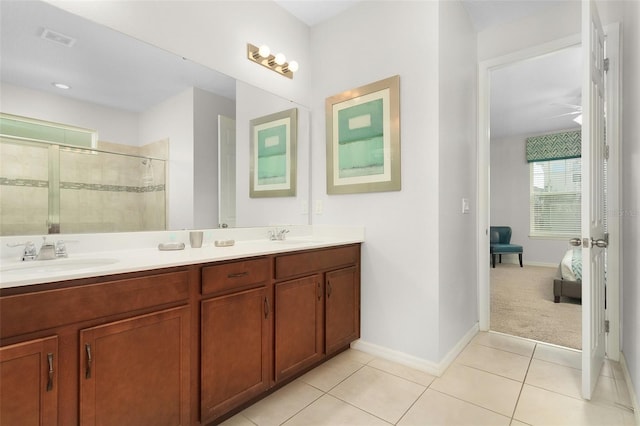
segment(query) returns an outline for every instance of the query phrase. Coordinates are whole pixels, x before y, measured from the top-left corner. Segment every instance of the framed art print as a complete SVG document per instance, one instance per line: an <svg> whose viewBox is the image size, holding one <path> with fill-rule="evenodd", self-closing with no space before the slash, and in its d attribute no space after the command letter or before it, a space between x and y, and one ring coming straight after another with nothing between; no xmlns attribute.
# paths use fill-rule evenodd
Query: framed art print
<svg viewBox="0 0 640 426"><path fill-rule="evenodd" d="M370 192L395 191L401 189L400 172L399 76L395 76L330 97L326 99L327 143L327 194L340 194Z"/></svg>
<svg viewBox="0 0 640 426"><path fill-rule="evenodd" d="M251 144L250 151L250 198L296 196L297 109L295 108L251 120L250 125Z"/></svg>

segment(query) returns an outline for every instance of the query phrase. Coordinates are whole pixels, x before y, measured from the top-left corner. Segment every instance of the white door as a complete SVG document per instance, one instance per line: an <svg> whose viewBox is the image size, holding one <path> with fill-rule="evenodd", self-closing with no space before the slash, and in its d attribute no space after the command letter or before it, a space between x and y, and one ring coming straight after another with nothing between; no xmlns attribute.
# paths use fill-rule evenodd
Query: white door
<svg viewBox="0 0 640 426"><path fill-rule="evenodd" d="M605 126L604 33L594 0L582 2L582 35L583 57L585 69L582 91L583 112L582 137L582 229L583 264L582 277L583 282L582 297L582 394L585 399L590 399L602 367L605 355L605 207L604 196Z"/></svg>
<svg viewBox="0 0 640 426"><path fill-rule="evenodd" d="M218 192L219 196L218 205L219 227L236 227L236 139L235 120L221 115L218 115Z"/></svg>

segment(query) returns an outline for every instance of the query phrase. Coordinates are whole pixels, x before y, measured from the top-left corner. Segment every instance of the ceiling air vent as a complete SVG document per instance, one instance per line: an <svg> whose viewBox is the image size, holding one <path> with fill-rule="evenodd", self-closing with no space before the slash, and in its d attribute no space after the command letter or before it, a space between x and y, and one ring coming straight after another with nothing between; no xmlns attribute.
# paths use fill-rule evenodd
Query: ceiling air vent
<svg viewBox="0 0 640 426"><path fill-rule="evenodd" d="M76 39L70 36L54 31L50 29L44 28L41 35L41 38L47 40L63 45L67 47L71 47L76 43Z"/></svg>

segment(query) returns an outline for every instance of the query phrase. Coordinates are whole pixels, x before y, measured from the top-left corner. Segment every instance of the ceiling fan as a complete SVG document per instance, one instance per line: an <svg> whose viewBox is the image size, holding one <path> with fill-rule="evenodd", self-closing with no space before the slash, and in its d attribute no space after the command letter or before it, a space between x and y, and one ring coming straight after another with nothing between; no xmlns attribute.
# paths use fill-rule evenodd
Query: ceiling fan
<svg viewBox="0 0 640 426"><path fill-rule="evenodd" d="M550 105L558 106L566 108L573 109L573 111L568 112L553 116L549 118L555 118L567 116L576 116L572 120L581 126L582 122L582 105L562 103L553 103Z"/></svg>

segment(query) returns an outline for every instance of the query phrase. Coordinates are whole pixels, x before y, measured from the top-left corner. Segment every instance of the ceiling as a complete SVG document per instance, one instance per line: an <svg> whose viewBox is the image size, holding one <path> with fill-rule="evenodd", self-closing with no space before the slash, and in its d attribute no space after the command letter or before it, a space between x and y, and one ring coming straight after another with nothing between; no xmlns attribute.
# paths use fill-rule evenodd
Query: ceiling
<svg viewBox="0 0 640 426"><path fill-rule="evenodd" d="M234 79L159 49L149 49L148 45L65 12L44 2L28 1L13 2L1 1L1 73L3 81L44 91L61 93L51 83L73 78L72 88L65 95L131 111L143 111L169 97L193 86L234 98ZM559 104L580 104L580 56L575 51L549 55L540 61L526 61L501 70L492 71L492 118L492 137L501 137L523 129L527 133L576 127L571 120L575 115L557 116L576 110ZM498 1L490 0L462 0L475 27L480 30L514 20L549 7L558 2L523 0ZM276 0L276 2L310 26L331 18L363 0L307 1ZM44 27L70 35L78 40L72 48L62 46L39 37ZM111 59L113 52L120 54L118 62Z"/></svg>

